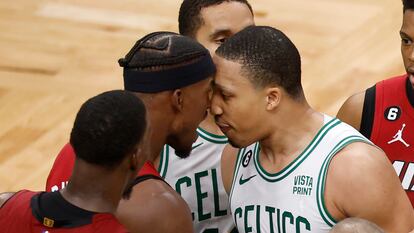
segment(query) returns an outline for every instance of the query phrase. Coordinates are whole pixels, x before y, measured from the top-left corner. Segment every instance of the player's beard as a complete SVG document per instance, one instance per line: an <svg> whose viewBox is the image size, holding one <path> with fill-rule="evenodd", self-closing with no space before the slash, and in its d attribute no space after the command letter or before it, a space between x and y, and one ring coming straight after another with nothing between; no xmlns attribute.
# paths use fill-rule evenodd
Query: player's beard
<svg viewBox="0 0 414 233"><path fill-rule="evenodd" d="M181 135L172 135L167 138L167 144L172 147L175 151L176 156L177 156L180 158L187 158L190 154L192 150L192 143L190 142L191 143L181 141L180 138Z"/></svg>
<svg viewBox="0 0 414 233"><path fill-rule="evenodd" d="M190 149L175 149L175 153L177 157L178 155L178 157L183 159L189 157L190 154L192 150L192 148L188 148Z"/></svg>

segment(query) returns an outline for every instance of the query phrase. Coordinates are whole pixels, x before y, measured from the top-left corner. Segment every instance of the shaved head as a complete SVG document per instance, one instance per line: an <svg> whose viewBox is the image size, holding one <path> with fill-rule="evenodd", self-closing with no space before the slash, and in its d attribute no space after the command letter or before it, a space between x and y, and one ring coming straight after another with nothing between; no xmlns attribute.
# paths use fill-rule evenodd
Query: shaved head
<svg viewBox="0 0 414 233"><path fill-rule="evenodd" d="M384 231L379 227L375 224L371 222L364 219L358 218L348 218L343 220L336 225L332 229L329 233L384 233Z"/></svg>

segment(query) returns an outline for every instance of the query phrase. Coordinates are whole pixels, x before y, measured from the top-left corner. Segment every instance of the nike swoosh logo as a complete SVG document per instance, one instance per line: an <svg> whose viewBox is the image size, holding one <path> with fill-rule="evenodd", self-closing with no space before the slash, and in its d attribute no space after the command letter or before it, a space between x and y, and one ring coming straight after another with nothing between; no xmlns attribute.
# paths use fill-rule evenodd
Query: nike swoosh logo
<svg viewBox="0 0 414 233"><path fill-rule="evenodd" d="M242 185L247 182L251 179L255 177L256 175L251 176L245 179L241 178L243 177L243 175L240 177L239 184Z"/></svg>
<svg viewBox="0 0 414 233"><path fill-rule="evenodd" d="M198 147L202 145L204 143L202 142L196 145L192 146L192 150L193 150Z"/></svg>

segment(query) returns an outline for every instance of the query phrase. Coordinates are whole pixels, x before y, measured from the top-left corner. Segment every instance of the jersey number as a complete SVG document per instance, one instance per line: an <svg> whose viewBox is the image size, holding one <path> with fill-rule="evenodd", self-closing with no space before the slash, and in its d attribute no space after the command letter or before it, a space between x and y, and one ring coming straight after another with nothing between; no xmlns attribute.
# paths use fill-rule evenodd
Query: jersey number
<svg viewBox="0 0 414 233"><path fill-rule="evenodd" d="M399 119L400 115L401 115L401 111L399 107L397 106L392 106L387 108L384 114L386 119L390 121L394 121L398 119Z"/></svg>

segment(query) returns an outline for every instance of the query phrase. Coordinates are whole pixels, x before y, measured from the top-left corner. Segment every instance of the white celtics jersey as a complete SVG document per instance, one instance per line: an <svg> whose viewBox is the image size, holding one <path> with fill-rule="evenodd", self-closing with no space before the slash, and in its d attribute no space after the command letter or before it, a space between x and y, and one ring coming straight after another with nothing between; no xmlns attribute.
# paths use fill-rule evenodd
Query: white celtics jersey
<svg viewBox="0 0 414 233"><path fill-rule="evenodd" d="M231 232L234 226L231 216L227 194L223 186L220 165L222 152L228 141L226 137L211 134L198 127L197 132L199 136L194 144L191 154L188 158L182 159L176 156L173 148L169 146L165 146L160 159L159 171L161 175L183 198L187 203L192 213L194 229L196 233L222 233Z"/></svg>
<svg viewBox="0 0 414 233"><path fill-rule="evenodd" d="M352 142L360 141L370 143L366 138L350 126L326 115L324 125L311 142L298 157L278 173L270 174L264 170L259 161L260 144L256 143L246 148L240 149L237 160L230 196L230 204L233 217L240 233L248 232L267 233L281 233L314 232L321 233L328 232L336 223L327 210L324 203L324 193L327 171L330 162L337 152Z"/></svg>

